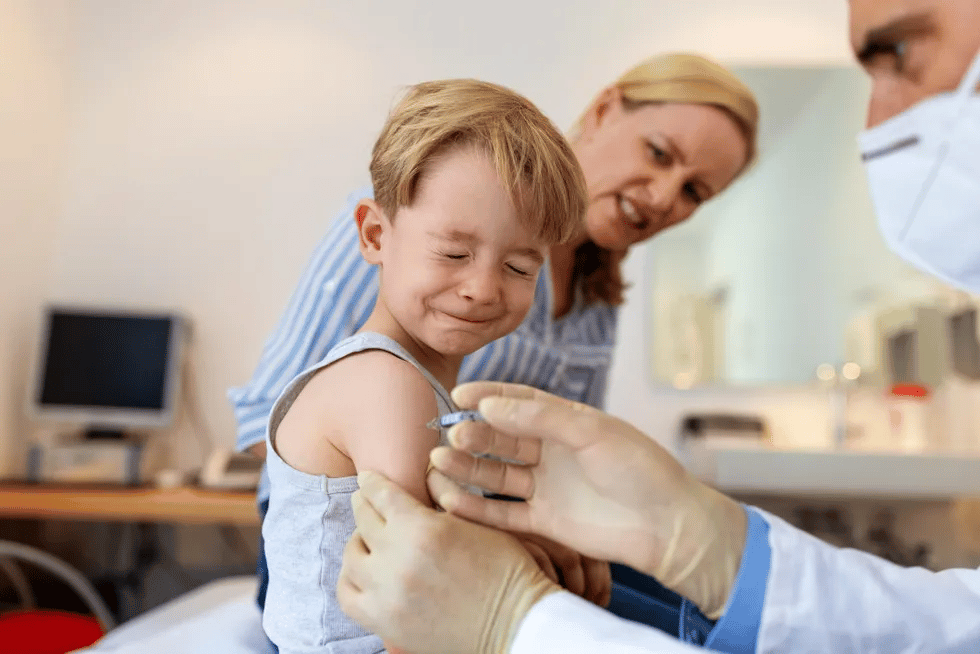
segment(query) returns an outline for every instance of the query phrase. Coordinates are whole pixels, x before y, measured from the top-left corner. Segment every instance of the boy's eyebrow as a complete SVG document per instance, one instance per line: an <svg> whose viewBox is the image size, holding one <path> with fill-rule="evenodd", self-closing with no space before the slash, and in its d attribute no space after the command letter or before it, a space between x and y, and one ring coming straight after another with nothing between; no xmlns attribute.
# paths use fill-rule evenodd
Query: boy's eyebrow
<svg viewBox="0 0 980 654"><path fill-rule="evenodd" d="M448 232L442 232L428 231L427 233L430 237L435 238L440 240L467 243L473 243L479 240L476 236L470 233L458 230L452 230Z"/></svg>
<svg viewBox="0 0 980 654"><path fill-rule="evenodd" d="M544 256L539 251L532 248L521 248L514 251L519 255L528 257L538 264L543 264L545 260Z"/></svg>
<svg viewBox="0 0 980 654"><path fill-rule="evenodd" d="M452 230L448 232L440 232L428 231L427 234L431 237L439 240L467 244L477 243L481 239L470 233L458 230ZM516 248L513 253L527 257L539 264L543 264L546 258L537 250L533 248Z"/></svg>

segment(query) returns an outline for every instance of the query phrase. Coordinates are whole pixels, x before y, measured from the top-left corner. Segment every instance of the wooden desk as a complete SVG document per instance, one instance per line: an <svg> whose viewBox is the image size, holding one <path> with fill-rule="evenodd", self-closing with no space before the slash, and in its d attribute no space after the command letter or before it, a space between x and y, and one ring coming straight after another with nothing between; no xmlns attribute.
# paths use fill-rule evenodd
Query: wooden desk
<svg viewBox="0 0 980 654"><path fill-rule="evenodd" d="M150 487L96 487L0 483L0 517L40 519L85 520L131 522L160 522L190 524L231 524L255 526L259 524L254 491L234 491L212 490L195 487L182 487L174 489L162 489Z"/></svg>

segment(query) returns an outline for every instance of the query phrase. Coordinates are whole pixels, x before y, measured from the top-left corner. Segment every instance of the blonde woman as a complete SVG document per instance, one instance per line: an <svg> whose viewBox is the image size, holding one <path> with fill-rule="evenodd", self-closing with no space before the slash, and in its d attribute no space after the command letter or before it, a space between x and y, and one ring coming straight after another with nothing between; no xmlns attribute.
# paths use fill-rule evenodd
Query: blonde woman
<svg viewBox="0 0 980 654"><path fill-rule="evenodd" d="M567 136L585 176L589 205L584 219L570 242L550 247L548 260L539 277L531 310L518 329L464 358L457 381L493 380L522 383L601 408L615 339L617 308L623 302L624 285L619 267L629 248L692 216L702 204L726 189L752 163L759 111L751 91L724 67L695 54L668 54L643 61L599 93ZM273 335L268 340L251 382L229 392L238 423L238 447L265 457L265 430L274 401L293 378L320 360L334 345L358 331L367 319L378 295L378 271L360 256L354 210L359 201L374 194L370 186L354 193L317 249ZM585 592L587 574L573 565L560 571L567 582ZM263 605L268 571L260 547L258 602ZM261 515L268 510L268 483L264 477L258 496Z"/></svg>

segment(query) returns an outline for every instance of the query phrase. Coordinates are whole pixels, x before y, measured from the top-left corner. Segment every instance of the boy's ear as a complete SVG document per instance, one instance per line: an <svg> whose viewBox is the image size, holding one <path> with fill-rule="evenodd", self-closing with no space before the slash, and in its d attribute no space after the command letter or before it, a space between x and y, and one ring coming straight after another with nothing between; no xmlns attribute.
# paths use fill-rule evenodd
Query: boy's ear
<svg viewBox="0 0 980 654"><path fill-rule="evenodd" d="M376 265L381 263L380 255L385 231L390 227L390 223L379 205L372 199L366 198L359 201L354 211L354 215L359 235L359 249L366 262Z"/></svg>

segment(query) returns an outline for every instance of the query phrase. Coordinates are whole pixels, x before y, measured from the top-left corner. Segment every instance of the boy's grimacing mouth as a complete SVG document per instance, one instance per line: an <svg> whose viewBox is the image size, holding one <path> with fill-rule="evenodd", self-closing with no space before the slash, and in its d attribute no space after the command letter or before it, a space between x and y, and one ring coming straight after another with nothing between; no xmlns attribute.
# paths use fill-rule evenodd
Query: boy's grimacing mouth
<svg viewBox="0 0 980 654"><path fill-rule="evenodd" d="M498 316L481 316L477 315L466 317L451 312L439 310L441 313L455 320L476 325L489 323L498 319Z"/></svg>

